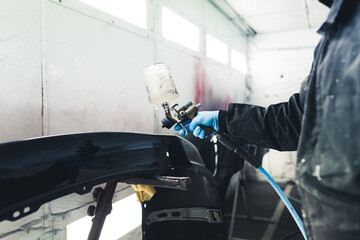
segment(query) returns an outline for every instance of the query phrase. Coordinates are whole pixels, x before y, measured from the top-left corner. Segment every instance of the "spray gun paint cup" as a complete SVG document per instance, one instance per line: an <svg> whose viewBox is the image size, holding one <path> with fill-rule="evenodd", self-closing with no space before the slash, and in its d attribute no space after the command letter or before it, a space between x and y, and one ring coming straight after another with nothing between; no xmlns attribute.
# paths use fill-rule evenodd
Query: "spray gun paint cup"
<svg viewBox="0 0 360 240"><path fill-rule="evenodd" d="M146 68L143 72L144 77L148 94L148 99L150 103L155 105L157 104L161 104L166 102L170 102L176 99L179 95L176 89L175 84L170 71L169 66L163 63L156 63Z"/></svg>

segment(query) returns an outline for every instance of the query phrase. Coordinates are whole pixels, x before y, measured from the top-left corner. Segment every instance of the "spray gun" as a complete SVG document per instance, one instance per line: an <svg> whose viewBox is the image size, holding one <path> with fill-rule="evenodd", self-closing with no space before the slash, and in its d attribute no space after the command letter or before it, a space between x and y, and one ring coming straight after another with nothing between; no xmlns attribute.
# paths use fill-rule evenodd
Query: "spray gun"
<svg viewBox="0 0 360 240"><path fill-rule="evenodd" d="M174 108L178 106L178 104L174 104L171 108L171 110L175 112L174 117L172 116L168 103L162 103L162 107L163 107L165 112L165 116L162 120L162 127L170 129L175 123L179 124L184 131L187 136L188 132L185 125L184 127L184 123L196 117L197 113L201 106L201 103L197 104L188 111L187 111L193 104L191 101L178 109ZM215 132L215 130L209 127L203 126L201 126L204 131L206 136L212 136Z"/></svg>
<svg viewBox="0 0 360 240"><path fill-rule="evenodd" d="M161 104L165 112L165 116L162 120L162 127L169 129L177 123L184 130L186 135L188 133L186 127L184 124L195 118L201 105L200 103L193 106L193 102L189 102L177 110L178 104L174 104L170 109L169 102L177 99L179 95L176 89L175 84L170 71L169 66L163 63L157 63L146 68L143 72L146 84L147 85L148 99L151 104ZM240 157L247 161L256 168L260 167L260 163L250 154L244 149L233 141L227 136L209 127L200 125L200 126L205 132L205 137L211 137L215 138L223 145ZM172 116L172 111L176 113ZM189 110L192 105L193 107Z"/></svg>
<svg viewBox="0 0 360 240"><path fill-rule="evenodd" d="M168 102L162 103L162 106L165 112L165 116L162 120L162 127L170 129L175 123L178 123L186 132L187 134L187 130L183 124L187 119L192 119L196 116L197 112L201 105L199 104L192 108L187 112L186 112L193 104L191 101L179 109L174 108L178 106L178 104L174 104L171 108L171 110L175 111L175 118L172 115L169 106ZM177 117L178 120L176 120Z"/></svg>
<svg viewBox="0 0 360 240"><path fill-rule="evenodd" d="M187 135L186 125L185 127L184 124L187 120L191 120L196 116L201 104L196 104L194 107L191 101L180 108L177 103L170 107L168 103L178 98L179 95L177 91L170 71L169 66L163 63L157 63L146 68L143 72L147 88L149 102L155 105L160 103L163 108L165 113L165 117L161 120L163 128L171 129L175 124L179 124L184 130ZM210 136L216 131L208 127L202 126L205 132L205 136Z"/></svg>
<svg viewBox="0 0 360 240"><path fill-rule="evenodd" d="M175 100L179 95L177 91L168 65L161 63L157 63L146 68L143 72L148 93L148 99L151 104L161 104L165 112L165 116L162 120L162 127L169 129L177 123L184 129L186 134L188 133L186 127L184 124L195 117L201 105L198 104L189 109L194 103L189 102L177 110L178 104L174 104L170 109L169 102ZM233 141L229 137L224 134L220 133L209 127L200 125L200 126L205 132L205 137L215 137L223 145L231 151L248 162L262 173L280 197L288 209L299 228L305 240L307 240L305 229L303 223L291 204L281 189L255 158L244 149ZM174 116L170 113L173 111L175 112Z"/></svg>

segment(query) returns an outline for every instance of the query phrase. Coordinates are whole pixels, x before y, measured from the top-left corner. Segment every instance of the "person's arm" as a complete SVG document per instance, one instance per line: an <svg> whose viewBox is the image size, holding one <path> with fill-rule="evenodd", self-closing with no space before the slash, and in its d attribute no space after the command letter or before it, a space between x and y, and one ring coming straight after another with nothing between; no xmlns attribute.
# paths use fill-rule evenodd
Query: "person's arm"
<svg viewBox="0 0 360 240"><path fill-rule="evenodd" d="M293 94L288 102L271 105L267 108L245 104L230 104L227 111L221 110L218 117L219 131L221 132L228 133L242 141L282 151L288 151L297 150L303 114L303 109L300 100L299 94Z"/></svg>

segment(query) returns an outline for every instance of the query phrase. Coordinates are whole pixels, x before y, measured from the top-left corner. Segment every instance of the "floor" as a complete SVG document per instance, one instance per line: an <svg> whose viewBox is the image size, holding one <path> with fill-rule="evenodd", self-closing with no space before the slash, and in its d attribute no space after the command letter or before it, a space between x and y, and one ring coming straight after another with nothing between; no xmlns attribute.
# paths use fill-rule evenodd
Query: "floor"
<svg viewBox="0 0 360 240"><path fill-rule="evenodd" d="M267 182L256 182L252 183L246 183L244 187L245 193L247 197L248 207L248 214L246 211L242 191L239 191L238 201L236 214L238 217L235 221L232 235L230 232L230 225L234 197L228 198L224 205L224 210L225 218L229 235L229 240L242 240L246 239L257 240L299 240L303 239L299 230L295 222L292 218L289 212L276 193ZM300 197L295 185L291 183L278 184L279 185L289 198L290 201L299 215L300 216L301 203L299 202Z"/></svg>

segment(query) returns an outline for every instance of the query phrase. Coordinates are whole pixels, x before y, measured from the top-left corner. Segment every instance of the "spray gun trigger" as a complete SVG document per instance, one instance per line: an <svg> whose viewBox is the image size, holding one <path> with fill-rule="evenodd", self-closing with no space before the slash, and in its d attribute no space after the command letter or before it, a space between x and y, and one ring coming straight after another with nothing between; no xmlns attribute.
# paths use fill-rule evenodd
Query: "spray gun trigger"
<svg viewBox="0 0 360 240"><path fill-rule="evenodd" d="M179 124L181 128L185 131L185 137L188 133L188 132L186 128L183 124L184 123L179 122L178 124Z"/></svg>

